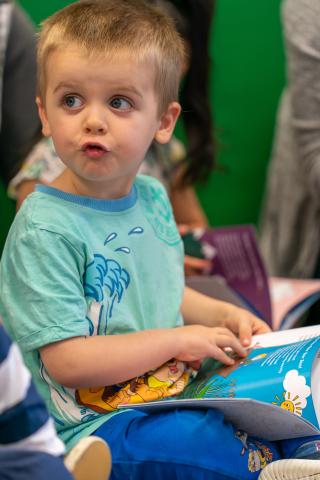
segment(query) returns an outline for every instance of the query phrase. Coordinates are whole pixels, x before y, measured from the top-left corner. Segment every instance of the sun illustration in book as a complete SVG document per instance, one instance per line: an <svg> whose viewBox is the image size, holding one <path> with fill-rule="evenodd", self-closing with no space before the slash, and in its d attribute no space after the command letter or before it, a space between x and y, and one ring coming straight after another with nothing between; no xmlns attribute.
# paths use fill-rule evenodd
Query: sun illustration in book
<svg viewBox="0 0 320 480"><path fill-rule="evenodd" d="M306 380L304 376L299 375L298 370L289 370L284 378L283 385L284 391L281 399L277 394L275 397L277 401L272 403L279 406L284 409L298 416L302 416L302 410L306 407L307 403L307 398L310 395L311 391L310 387L306 385Z"/></svg>

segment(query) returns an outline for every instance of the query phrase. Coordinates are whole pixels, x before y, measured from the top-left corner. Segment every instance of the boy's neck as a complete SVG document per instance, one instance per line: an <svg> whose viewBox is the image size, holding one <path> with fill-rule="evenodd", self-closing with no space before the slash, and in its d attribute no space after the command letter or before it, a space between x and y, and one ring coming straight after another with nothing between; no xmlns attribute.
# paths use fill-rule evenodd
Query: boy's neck
<svg viewBox="0 0 320 480"><path fill-rule="evenodd" d="M67 167L58 178L57 178L49 185L64 192L76 195L93 198L109 200L121 198L129 194L132 188L133 181L129 184L127 180L123 185L115 184L115 182L95 182L85 181L74 175Z"/></svg>

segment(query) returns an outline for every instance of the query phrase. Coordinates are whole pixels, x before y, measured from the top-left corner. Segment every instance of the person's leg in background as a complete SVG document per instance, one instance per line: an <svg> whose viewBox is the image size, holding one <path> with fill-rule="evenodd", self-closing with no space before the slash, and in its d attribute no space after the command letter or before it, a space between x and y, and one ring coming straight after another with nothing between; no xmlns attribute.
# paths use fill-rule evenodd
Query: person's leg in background
<svg viewBox="0 0 320 480"><path fill-rule="evenodd" d="M44 452L13 449L9 450L0 448L0 480L52 480L56 479L63 480L71 480L74 478L64 465L62 457L54 456Z"/></svg>
<svg viewBox="0 0 320 480"><path fill-rule="evenodd" d="M3 448L0 444L0 480L97 480L108 480L111 468L111 458L109 449L105 442L100 438L92 436L81 439L69 453L66 457L49 454L45 452L35 450L31 451L19 448Z"/></svg>
<svg viewBox="0 0 320 480"><path fill-rule="evenodd" d="M49 416L44 403L37 392L33 384L30 373L24 364L18 346L11 342L0 322L0 476L0 480L65 480L106 480L109 476L111 465L110 452L106 443L99 438L92 437L84 438L69 452L66 458L66 468L63 457L65 450L63 443L57 437L52 420Z"/></svg>

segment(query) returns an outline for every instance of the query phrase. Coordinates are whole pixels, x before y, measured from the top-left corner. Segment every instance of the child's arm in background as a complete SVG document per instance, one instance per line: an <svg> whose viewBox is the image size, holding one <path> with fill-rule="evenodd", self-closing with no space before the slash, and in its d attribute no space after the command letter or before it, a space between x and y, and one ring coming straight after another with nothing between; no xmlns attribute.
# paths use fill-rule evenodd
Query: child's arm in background
<svg viewBox="0 0 320 480"><path fill-rule="evenodd" d="M198 324L210 327L215 327L219 326L228 328L238 336L242 345L246 346L250 345L252 335L264 333L271 331L266 323L248 311L231 304L211 298L187 287L186 286L181 309L186 325Z"/></svg>
<svg viewBox="0 0 320 480"><path fill-rule="evenodd" d="M184 170L179 169L172 183L170 194L170 199L174 215L180 234L182 235L197 228L208 228L208 220L204 211L197 197L194 187L190 185L185 186L181 185L181 177ZM197 258L185 254L184 261L184 269L186 275L198 275L210 271L211 265L210 260Z"/></svg>
<svg viewBox="0 0 320 480"><path fill-rule="evenodd" d="M167 329L147 330L135 333L114 335L85 337L77 337L48 345L40 349L41 358L47 370L58 383L70 388L91 387L99 385L106 386L122 382L143 374L150 370L158 367L172 358L188 362L199 361L206 357L212 357L228 365L233 364L233 360L224 352L225 347L229 347L242 357L247 355L236 336L227 328L214 328L198 325L187 326Z"/></svg>
<svg viewBox="0 0 320 480"><path fill-rule="evenodd" d="M50 183L61 174L65 167L56 154L51 139L49 139L42 137L34 146L32 150L30 151L18 173L12 179L9 185L8 192L8 196L16 200L17 211L26 197L33 192L37 183L48 184Z"/></svg>
<svg viewBox="0 0 320 480"><path fill-rule="evenodd" d="M186 187L173 187L170 193L170 199L172 206L175 219L178 225L184 225L190 229L199 228L204 228L208 227L208 221L204 212L200 204L193 187L191 185Z"/></svg>

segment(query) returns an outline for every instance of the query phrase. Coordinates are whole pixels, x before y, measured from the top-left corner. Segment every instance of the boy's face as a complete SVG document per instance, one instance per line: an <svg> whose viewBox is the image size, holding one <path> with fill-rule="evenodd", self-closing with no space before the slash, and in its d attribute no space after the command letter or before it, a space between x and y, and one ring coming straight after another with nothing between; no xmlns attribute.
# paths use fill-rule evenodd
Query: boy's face
<svg viewBox="0 0 320 480"><path fill-rule="evenodd" d="M100 56L88 58L77 46L71 46L64 50L52 52L47 61L46 70L47 82L44 103L38 98L37 102L45 136L52 136L57 153L67 167L69 185L75 185L75 191L70 193L82 193L103 198L117 198L129 193L136 173L153 139L165 144L170 138L180 111L179 103L173 102L163 114L159 116L157 98L154 88L154 72L147 64L139 63L128 56L118 58L114 56L110 59Z"/></svg>

